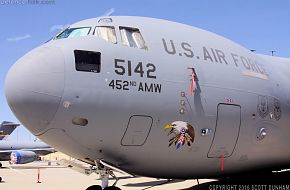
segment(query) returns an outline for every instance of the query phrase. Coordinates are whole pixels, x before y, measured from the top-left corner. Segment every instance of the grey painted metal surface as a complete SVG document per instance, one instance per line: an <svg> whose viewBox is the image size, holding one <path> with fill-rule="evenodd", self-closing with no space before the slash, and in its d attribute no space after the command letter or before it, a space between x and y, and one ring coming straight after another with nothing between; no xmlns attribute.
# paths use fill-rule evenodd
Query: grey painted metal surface
<svg viewBox="0 0 290 190"><path fill-rule="evenodd" d="M211 147L208 154L208 157L215 158L220 158L221 156L226 157L230 157L232 154L234 150L236 143L238 139L241 121L241 107L236 105L224 104L219 104L217 108L217 123L215 128L215 132ZM227 138L225 138L225 133L227 134Z"/></svg>
<svg viewBox="0 0 290 190"><path fill-rule="evenodd" d="M33 50L15 63L7 75L5 89L7 100L16 117L35 135L59 150L76 158L89 161L102 159L128 172L147 176L167 178L196 178L218 176L266 167L281 167L289 164L290 151L289 147L290 131L289 127L290 101L290 59L258 55L223 37L191 26L157 19L134 17L108 17L105 21L98 18L90 19L73 24L69 28L92 27L87 36L53 40ZM76 70L74 50L88 51L100 53L100 72L84 72ZM122 45L120 27L139 29L146 43L147 50ZM115 28L117 43L108 42L93 34L96 26L107 26ZM147 118L138 118L131 124L132 116L144 116L152 119L150 130ZM220 154L225 154L224 168L222 172ZM220 113L218 108L230 108ZM141 135L134 139L139 130ZM139 121L141 125L136 125L135 121ZM149 133L144 142L148 128ZM222 115L221 122L218 115ZM139 146L126 146L130 144Z"/></svg>

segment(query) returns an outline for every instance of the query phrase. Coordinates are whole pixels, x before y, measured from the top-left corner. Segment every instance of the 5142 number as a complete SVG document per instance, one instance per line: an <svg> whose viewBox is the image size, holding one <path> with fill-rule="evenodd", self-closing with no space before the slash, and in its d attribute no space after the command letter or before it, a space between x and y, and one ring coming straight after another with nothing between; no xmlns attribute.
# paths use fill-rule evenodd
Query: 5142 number
<svg viewBox="0 0 290 190"><path fill-rule="evenodd" d="M142 62L139 62L136 67L132 67L132 64L130 60L126 61L121 59L115 59L115 73L119 75L124 75L127 73L128 76L132 76L132 71L137 74L141 76L139 77L144 77L144 75L148 78L156 79L156 75L155 74L156 68L154 64L150 63L146 64L146 70L144 67Z"/></svg>

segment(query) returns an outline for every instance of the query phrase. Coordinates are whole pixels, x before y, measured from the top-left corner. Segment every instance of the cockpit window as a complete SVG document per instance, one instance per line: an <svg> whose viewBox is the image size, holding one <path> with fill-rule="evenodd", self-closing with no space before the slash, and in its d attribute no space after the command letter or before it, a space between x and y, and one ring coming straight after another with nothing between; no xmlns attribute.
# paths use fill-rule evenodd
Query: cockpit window
<svg viewBox="0 0 290 190"><path fill-rule="evenodd" d="M95 29L94 35L95 35L109 42L116 44L117 42L116 33L114 27L108 26L97 26Z"/></svg>
<svg viewBox="0 0 290 190"><path fill-rule="evenodd" d="M98 52L83 50L74 50L75 62L75 67L77 71L89 72L100 73L101 67L101 54L102 53Z"/></svg>
<svg viewBox="0 0 290 190"><path fill-rule="evenodd" d="M89 27L83 27L81 28L68 28L66 29L61 33L54 38L56 39L71 38L80 37L87 36L91 28Z"/></svg>
<svg viewBox="0 0 290 190"><path fill-rule="evenodd" d="M148 49L144 40L139 30L140 29L133 28L123 27L118 28L120 29L122 44L126 46L133 47L141 49L145 49L146 50Z"/></svg>

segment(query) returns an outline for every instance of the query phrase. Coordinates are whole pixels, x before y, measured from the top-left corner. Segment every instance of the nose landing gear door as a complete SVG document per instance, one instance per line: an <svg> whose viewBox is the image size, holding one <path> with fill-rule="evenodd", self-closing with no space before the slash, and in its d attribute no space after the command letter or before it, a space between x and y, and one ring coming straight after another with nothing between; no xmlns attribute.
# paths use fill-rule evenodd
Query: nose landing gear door
<svg viewBox="0 0 290 190"><path fill-rule="evenodd" d="M126 146L140 146L144 145L149 135L152 125L153 121L152 117L148 116L140 115L134 115L132 116L131 116L128 123L127 128L121 141L121 145Z"/></svg>
<svg viewBox="0 0 290 190"><path fill-rule="evenodd" d="M208 153L208 157L210 158L229 157L231 156L233 152L237 142L239 134L241 121L241 108L239 105L225 104L219 104L217 108L217 119L214 137L212 144Z"/></svg>

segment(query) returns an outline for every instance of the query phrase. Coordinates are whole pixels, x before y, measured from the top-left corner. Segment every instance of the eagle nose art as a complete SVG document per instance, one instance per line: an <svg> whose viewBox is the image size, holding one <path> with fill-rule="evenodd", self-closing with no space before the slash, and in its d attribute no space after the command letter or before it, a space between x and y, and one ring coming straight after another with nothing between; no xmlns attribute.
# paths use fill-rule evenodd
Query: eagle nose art
<svg viewBox="0 0 290 190"><path fill-rule="evenodd" d="M61 49L56 47L41 47L32 51L24 56L15 63L9 71L6 77L5 86L5 93L7 101L11 109L22 124L23 124L35 134L39 133L46 129L54 117L56 113L61 100L64 88L64 64L65 60Z"/></svg>

